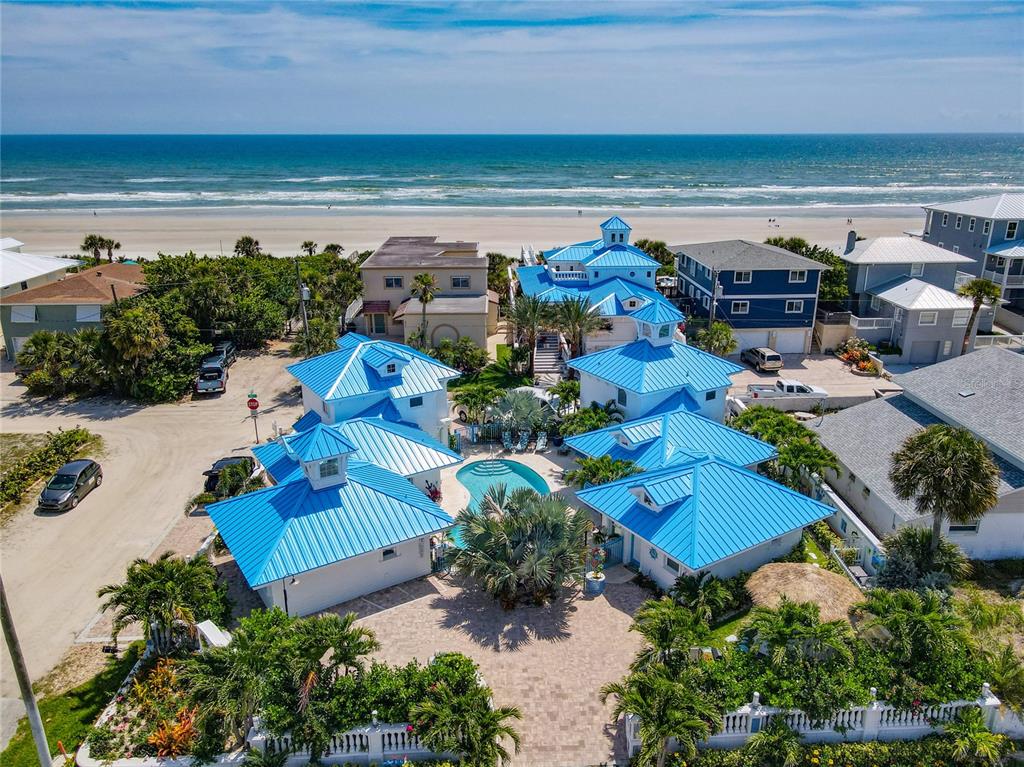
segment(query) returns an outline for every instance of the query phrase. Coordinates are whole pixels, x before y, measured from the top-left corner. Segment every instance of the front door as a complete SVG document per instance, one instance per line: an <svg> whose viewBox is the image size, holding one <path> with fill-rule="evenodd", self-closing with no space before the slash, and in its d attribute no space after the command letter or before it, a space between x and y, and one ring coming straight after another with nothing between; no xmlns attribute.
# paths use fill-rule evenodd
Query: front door
<svg viewBox="0 0 1024 767"><path fill-rule="evenodd" d="M636 545L636 541L635 537L632 533L628 533L628 560L630 565L639 570L640 563L637 557Z"/></svg>

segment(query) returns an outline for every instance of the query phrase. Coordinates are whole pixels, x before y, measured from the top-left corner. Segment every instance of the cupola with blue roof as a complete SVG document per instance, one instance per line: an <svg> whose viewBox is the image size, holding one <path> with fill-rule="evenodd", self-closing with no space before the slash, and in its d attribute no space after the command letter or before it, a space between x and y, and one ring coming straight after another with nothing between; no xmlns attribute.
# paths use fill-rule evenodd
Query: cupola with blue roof
<svg viewBox="0 0 1024 767"><path fill-rule="evenodd" d="M628 244L630 236L631 228L626 222L616 215L609 218L600 224L605 247L617 244Z"/></svg>
<svg viewBox="0 0 1024 767"><path fill-rule="evenodd" d="M676 328L685 321L685 315L668 302L648 301L645 305L635 311L630 315L637 324L637 332L638 338L646 339L651 345L662 346L672 343L675 335Z"/></svg>
<svg viewBox="0 0 1024 767"><path fill-rule="evenodd" d="M287 455L301 464L303 472L314 489L320 489L345 483L347 478L347 464L348 456L357 451L357 447L337 430L318 422L313 428L292 435L278 438Z"/></svg>

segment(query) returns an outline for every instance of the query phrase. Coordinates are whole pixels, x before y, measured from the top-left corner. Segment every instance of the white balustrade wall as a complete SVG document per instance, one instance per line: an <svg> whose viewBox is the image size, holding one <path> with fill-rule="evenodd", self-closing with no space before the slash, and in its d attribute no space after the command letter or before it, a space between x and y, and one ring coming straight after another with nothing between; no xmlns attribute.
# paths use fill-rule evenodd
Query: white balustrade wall
<svg viewBox="0 0 1024 767"><path fill-rule="evenodd" d="M942 729L942 724L954 720L961 710L974 707L982 709L987 726L992 731L1016 738L1024 736L1024 721L1009 709L1005 708L985 683L978 699L971 701L961 700L938 705L924 706L911 710L897 708L877 700L865 707L855 707L837 712L825 722L813 722L803 711L780 709L761 705L759 693L753 694L751 703L724 715L718 732L700 744L700 748L733 749L742 747L752 735L762 730L775 718L783 717L789 727L800 735L807 743L915 740ZM633 756L640 751L639 718L627 713L624 723L628 753Z"/></svg>

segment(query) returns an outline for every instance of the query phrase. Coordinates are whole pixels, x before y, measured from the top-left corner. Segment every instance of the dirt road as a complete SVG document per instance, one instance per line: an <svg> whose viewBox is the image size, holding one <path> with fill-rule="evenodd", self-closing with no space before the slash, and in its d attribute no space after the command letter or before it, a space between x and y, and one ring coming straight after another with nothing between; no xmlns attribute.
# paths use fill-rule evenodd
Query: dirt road
<svg viewBox="0 0 1024 767"><path fill-rule="evenodd" d="M259 423L261 439L269 435L274 419L284 428L301 414L301 403L293 391L294 380L283 368L289 361L280 347L270 354L241 359L231 368L228 390L224 395L144 408L129 402L94 400L73 404L45 402L27 398L9 370L0 374L0 430L35 433L81 425L102 436L106 447L101 458L105 482L73 511L61 515L37 514L32 503L22 509L0 530L0 566L30 673L35 680L51 670L98 610L97 588L120 579L131 559L150 556L181 516L187 500L201 490L202 472L218 457L247 451L254 441L253 425L245 405L249 389L255 390L261 402ZM0 743L7 743L23 711L6 648L0 664Z"/></svg>

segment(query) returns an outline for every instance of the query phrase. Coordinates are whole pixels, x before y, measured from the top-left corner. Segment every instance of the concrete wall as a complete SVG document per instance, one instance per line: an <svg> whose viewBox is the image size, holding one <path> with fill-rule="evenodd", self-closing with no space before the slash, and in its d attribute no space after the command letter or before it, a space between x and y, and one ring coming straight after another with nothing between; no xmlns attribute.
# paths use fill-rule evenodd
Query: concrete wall
<svg viewBox="0 0 1024 767"><path fill-rule="evenodd" d="M395 545L396 557L383 562L381 549L297 575L298 584L286 585L289 579L273 582L259 592L265 603L284 608L284 591L287 587L288 612L293 615L307 615L386 587L429 574L431 569L429 535Z"/></svg>
<svg viewBox="0 0 1024 767"><path fill-rule="evenodd" d="M630 343L637 339L637 324L633 319L626 317L614 317L610 319L612 327L611 331L600 331L586 336L584 340L584 353L589 353Z"/></svg>
<svg viewBox="0 0 1024 767"><path fill-rule="evenodd" d="M430 344L435 347L445 338L455 341L464 336L468 337L478 346L486 350L489 320L488 314L478 313L431 315L428 306L427 326ZM405 322L393 323L398 330L404 333L403 342L409 345L411 336L418 332L421 318L419 311L405 314Z"/></svg>
<svg viewBox="0 0 1024 767"><path fill-rule="evenodd" d="M3 333L5 347L8 359L14 360L15 348L34 333L42 330L71 333L81 329L90 328L102 329L102 322L82 322L77 320L77 305L57 304L53 305L36 305L36 321L31 323L12 322L12 306L6 305L0 306L0 327Z"/></svg>

